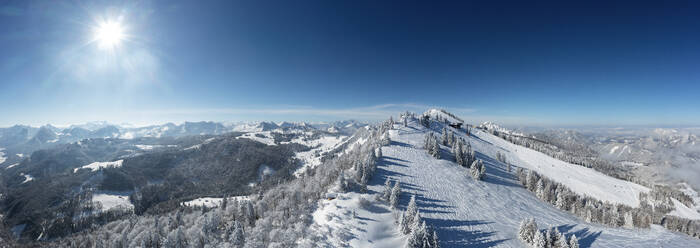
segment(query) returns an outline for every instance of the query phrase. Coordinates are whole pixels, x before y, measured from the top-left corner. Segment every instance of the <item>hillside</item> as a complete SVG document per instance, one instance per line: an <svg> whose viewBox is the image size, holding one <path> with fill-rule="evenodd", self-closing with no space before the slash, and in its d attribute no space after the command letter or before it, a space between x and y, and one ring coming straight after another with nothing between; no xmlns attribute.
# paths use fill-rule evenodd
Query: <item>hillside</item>
<svg viewBox="0 0 700 248"><path fill-rule="evenodd" d="M314 214L315 230L332 235L327 244L334 246L349 245L355 247L396 247L405 243L406 237L398 233L391 211L385 204L373 202L368 206L359 202L359 198L374 199L372 195L383 191L383 184L387 178L401 182L402 194L400 208L404 209L411 195L415 195L421 213L428 225L434 226L443 247L525 247L517 238L517 229L521 220L532 217L536 219L540 228L556 227L567 236L575 234L583 247L700 247L700 241L679 233L670 232L662 227L653 225L650 229L631 229L615 228L588 223L541 200L521 186L514 174L515 168L520 167L534 170L567 186L577 193L586 194L600 199L632 206L638 205L637 193L649 191L646 187L606 176L591 169L559 161L536 151L512 144L483 131L474 129L471 137L458 133L472 144L478 159L482 159L488 168L484 181L477 181L468 176L468 169L457 165L446 148L442 147L442 159L434 159L422 148L425 135L429 130L412 120L407 127L397 123L389 132L391 141L390 145L382 147L383 154L377 166L376 174L370 182L368 194L350 193L341 193L336 200L324 200ZM495 160L497 151L505 154L514 167L512 172L508 172L505 165ZM432 130L438 132L443 128L441 124L433 123Z"/></svg>

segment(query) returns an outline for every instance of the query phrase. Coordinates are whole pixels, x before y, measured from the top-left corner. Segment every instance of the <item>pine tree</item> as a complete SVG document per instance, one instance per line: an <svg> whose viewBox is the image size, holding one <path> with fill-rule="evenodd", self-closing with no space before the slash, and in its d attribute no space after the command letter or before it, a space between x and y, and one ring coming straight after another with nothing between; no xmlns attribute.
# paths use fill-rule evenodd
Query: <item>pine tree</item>
<svg viewBox="0 0 700 248"><path fill-rule="evenodd" d="M422 239L422 235L416 231L411 231L407 234L409 234L408 242L406 244L406 248L422 248L421 239Z"/></svg>
<svg viewBox="0 0 700 248"><path fill-rule="evenodd" d="M528 238L527 235L527 220L522 220L520 223L518 230L518 239L519 239L524 242L527 243Z"/></svg>
<svg viewBox="0 0 700 248"><path fill-rule="evenodd" d="M422 221L421 225L419 230L422 235L422 241L421 239L422 248L427 248L431 247L432 237L432 232L429 231L425 222L426 221Z"/></svg>
<svg viewBox="0 0 700 248"><path fill-rule="evenodd" d="M389 199L390 205L392 209L396 209L397 208L401 192L400 186L400 182L397 180L395 182L391 192L391 195Z"/></svg>
<svg viewBox="0 0 700 248"><path fill-rule="evenodd" d="M463 145L461 140L459 140L453 145L452 150L452 151L455 157L455 162L459 165L464 166L465 162L464 150Z"/></svg>
<svg viewBox="0 0 700 248"><path fill-rule="evenodd" d="M449 144L448 136L448 132L446 127L443 127L442 134L442 143L444 146L448 146Z"/></svg>
<svg viewBox="0 0 700 248"><path fill-rule="evenodd" d="M551 229L547 229L544 234L545 240L545 247L550 248L552 243L553 243L554 238L553 237L552 229L550 228Z"/></svg>
<svg viewBox="0 0 700 248"><path fill-rule="evenodd" d="M573 235L572 236L569 241L569 248L579 248L579 244L578 239L575 234Z"/></svg>
<svg viewBox="0 0 700 248"><path fill-rule="evenodd" d="M485 174L485 167L482 160L477 160L473 162L470 168L470 173L472 177L476 180L482 180Z"/></svg>
<svg viewBox="0 0 700 248"><path fill-rule="evenodd" d="M228 240L232 243L233 247L243 247L245 243L245 237L243 227L238 221L234 221L233 224L233 230L230 236L230 240Z"/></svg>
<svg viewBox="0 0 700 248"><path fill-rule="evenodd" d="M555 248L569 248L566 237L561 233L559 232L557 232L558 234L557 240L555 246Z"/></svg>
<svg viewBox="0 0 700 248"><path fill-rule="evenodd" d="M545 248L546 246L546 242L545 237L542 233L542 232L536 230L535 237L534 235L532 246L534 248Z"/></svg>
<svg viewBox="0 0 700 248"><path fill-rule="evenodd" d="M545 199L546 196L545 195L544 184L542 179L539 179L536 186L536 196L541 199Z"/></svg>
<svg viewBox="0 0 700 248"><path fill-rule="evenodd" d="M413 221L418 213L418 210L417 205L415 201L415 195L412 195L406 210L404 214L402 222L404 226L402 229L406 235L408 231L412 230L411 227L414 224Z"/></svg>
<svg viewBox="0 0 700 248"><path fill-rule="evenodd" d="M392 187L390 179L389 180L388 176L385 182L383 191L382 195L382 199L383 199L388 202L389 202L391 197L392 191Z"/></svg>
<svg viewBox="0 0 700 248"><path fill-rule="evenodd" d="M405 216L405 211L402 211L400 216L398 220L398 228L401 233L405 234L410 232L410 228L408 224L406 222L407 220Z"/></svg>
<svg viewBox="0 0 700 248"><path fill-rule="evenodd" d="M560 193L556 195L556 197L557 199L555 204L557 208L561 209L562 210L566 210L567 206L565 194L564 192L560 192Z"/></svg>
<svg viewBox="0 0 700 248"><path fill-rule="evenodd" d="M520 225L518 232L518 236L521 241L528 244L532 244L535 234L535 232L538 232L537 225L534 219L530 217L530 219L523 220Z"/></svg>
<svg viewBox="0 0 700 248"><path fill-rule="evenodd" d="M552 247L558 247L559 240L562 235L561 234L558 230L557 228L551 227L550 226L549 234L550 232L549 242L549 246Z"/></svg>
<svg viewBox="0 0 700 248"><path fill-rule="evenodd" d="M436 232L433 229L432 238L431 244L433 248L440 248L440 244L438 236Z"/></svg>

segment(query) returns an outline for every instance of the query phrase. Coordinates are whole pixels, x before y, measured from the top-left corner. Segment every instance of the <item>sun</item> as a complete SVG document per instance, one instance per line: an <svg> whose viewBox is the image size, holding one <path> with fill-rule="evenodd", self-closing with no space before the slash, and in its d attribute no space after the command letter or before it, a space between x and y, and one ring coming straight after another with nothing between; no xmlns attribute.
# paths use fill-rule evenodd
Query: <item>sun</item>
<svg viewBox="0 0 700 248"><path fill-rule="evenodd" d="M94 33L94 39L98 44L101 49L113 49L117 47L125 38L124 29L122 25L118 22L110 21L106 21L101 23L95 28Z"/></svg>

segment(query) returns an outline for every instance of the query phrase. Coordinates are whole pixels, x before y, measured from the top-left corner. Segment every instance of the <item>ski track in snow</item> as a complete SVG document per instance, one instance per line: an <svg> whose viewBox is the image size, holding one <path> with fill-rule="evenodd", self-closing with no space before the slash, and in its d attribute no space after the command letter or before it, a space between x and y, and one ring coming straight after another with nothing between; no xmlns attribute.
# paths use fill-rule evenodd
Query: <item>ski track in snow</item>
<svg viewBox="0 0 700 248"><path fill-rule="evenodd" d="M568 237L575 233L582 247L700 247L700 241L683 234L672 232L654 224L650 229L633 229L615 228L589 223L540 200L520 185L515 175L516 166L534 169L543 174L568 186L578 193L582 191L595 197L608 198L621 197L615 202L636 203L637 192L647 189L639 185L611 178L587 168L562 162L529 149L511 144L490 134L475 130L468 140L487 167L486 178L482 181L476 181L468 175L468 169L454 163L446 147L442 147L442 159L436 159L430 156L421 148L426 130L413 121L409 126L395 125L399 130L391 130L391 145L383 147L383 156L378 163L377 170L369 184L369 194L347 193L340 194L336 200L323 200L314 214L314 229L327 236L333 246L372 247L401 247L407 238L397 232L392 215L385 204L374 201L374 195L382 191L385 179L400 180L402 191L400 209L405 209L411 195L415 195L422 216L428 225L434 226L440 238L442 247L527 247L517 237L517 230L521 220L534 217L541 230L551 226L556 227ZM372 211L365 210L354 203L360 195L370 198L375 206ZM505 152L513 166L512 172L506 172L506 165L495 160L496 151ZM582 189L584 183L598 183L600 187L614 192L604 192L588 187ZM557 180L557 175L572 177L590 177L586 178ZM435 125L433 130L442 130L442 125ZM353 209L358 217L352 218ZM607 185L618 185L613 188Z"/></svg>

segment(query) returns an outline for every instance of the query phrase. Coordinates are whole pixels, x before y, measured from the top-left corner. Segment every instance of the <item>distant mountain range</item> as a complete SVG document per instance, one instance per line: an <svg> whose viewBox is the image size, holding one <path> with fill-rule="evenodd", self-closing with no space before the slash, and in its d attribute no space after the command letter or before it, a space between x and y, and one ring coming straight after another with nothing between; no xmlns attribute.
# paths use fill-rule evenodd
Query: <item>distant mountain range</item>
<svg viewBox="0 0 700 248"><path fill-rule="evenodd" d="M350 120L325 123L290 122L241 122L233 123L211 122L185 122L181 124L168 123L160 125L154 125L142 127L136 127L126 124L112 124L105 122L92 122L60 128L49 124L39 127L35 127L24 125L17 125L5 128L0 128L0 148L4 149L3 165L17 163L24 157L37 150L51 148L57 145L71 143L86 139L103 138L125 139L146 138L179 137L197 135L217 135L234 132L262 132L276 130L280 132L292 130L315 130L346 135L354 133L357 129L369 125L366 123Z"/></svg>

